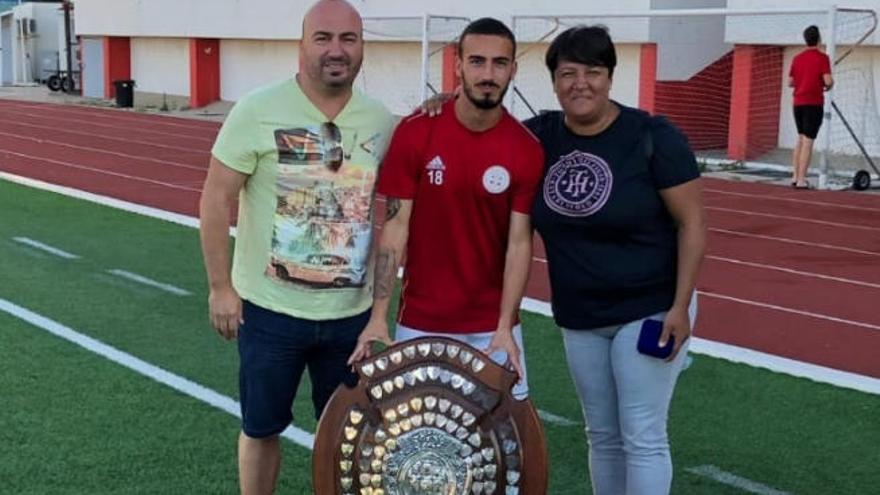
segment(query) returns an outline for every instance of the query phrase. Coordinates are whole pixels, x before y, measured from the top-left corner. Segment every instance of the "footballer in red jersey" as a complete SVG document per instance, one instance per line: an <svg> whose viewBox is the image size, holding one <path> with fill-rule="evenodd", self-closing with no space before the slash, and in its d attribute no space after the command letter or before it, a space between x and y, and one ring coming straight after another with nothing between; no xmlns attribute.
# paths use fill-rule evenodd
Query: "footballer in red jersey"
<svg viewBox="0 0 880 495"><path fill-rule="evenodd" d="M803 34L807 47L793 59L789 73L789 86L793 88L793 110L798 135L797 142L793 150L793 167L792 186L799 189L811 188L806 179L807 170L811 161L813 144L823 121L824 109L824 91L828 91L833 85L829 56L819 50L820 33L817 26L808 26Z"/></svg>
<svg viewBox="0 0 880 495"><path fill-rule="evenodd" d="M462 81L462 96L446 103L436 119L418 112L399 123L380 170L378 192L387 197L387 216L377 253L373 314L351 359L351 363L369 355L372 341L390 342L386 316L399 265L406 259L396 335L398 341L429 335L443 335L485 349L495 361L511 364L521 377L513 395L520 397L527 393L518 310L528 277L532 244L530 214L543 171L544 161L542 148L537 138L500 105L515 71L515 38L502 22L489 18L473 21L460 36L456 66Z"/></svg>

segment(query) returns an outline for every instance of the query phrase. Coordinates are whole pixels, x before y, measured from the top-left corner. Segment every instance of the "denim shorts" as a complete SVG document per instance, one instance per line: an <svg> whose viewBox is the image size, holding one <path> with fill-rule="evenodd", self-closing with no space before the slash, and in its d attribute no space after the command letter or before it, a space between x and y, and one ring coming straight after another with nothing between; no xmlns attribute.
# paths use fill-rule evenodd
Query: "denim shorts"
<svg viewBox="0 0 880 495"><path fill-rule="evenodd" d="M370 310L352 317L333 320L306 320L274 312L243 300L243 323L239 330L238 345L240 361L239 382L242 422L242 431L251 438L264 438L281 433L292 421L292 405L304 370L308 367L312 388L312 400L315 410L315 418L319 417L334 391L343 383L351 387L357 383L357 376L346 363L354 349L359 335L369 320Z"/></svg>

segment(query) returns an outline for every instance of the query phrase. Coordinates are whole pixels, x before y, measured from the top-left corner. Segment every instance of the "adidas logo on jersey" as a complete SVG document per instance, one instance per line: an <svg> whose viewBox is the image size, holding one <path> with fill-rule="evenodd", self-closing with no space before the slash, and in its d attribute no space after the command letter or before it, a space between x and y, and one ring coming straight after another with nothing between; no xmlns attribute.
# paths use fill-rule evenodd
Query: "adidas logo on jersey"
<svg viewBox="0 0 880 495"><path fill-rule="evenodd" d="M439 156L436 156L427 164L426 169L429 170L445 170L445 166L442 160Z"/></svg>

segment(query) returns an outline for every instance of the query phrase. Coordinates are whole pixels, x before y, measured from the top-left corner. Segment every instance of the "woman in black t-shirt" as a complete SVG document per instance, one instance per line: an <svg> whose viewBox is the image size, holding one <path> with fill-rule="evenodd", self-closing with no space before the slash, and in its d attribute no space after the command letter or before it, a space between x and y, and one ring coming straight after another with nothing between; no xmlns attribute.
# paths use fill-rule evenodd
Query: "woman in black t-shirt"
<svg viewBox="0 0 880 495"><path fill-rule="evenodd" d="M524 122L542 142L546 158L545 177L531 217L546 246L555 321L563 330L568 363L584 410L590 453L590 473L595 494L667 494L671 488L672 466L666 429L668 406L685 356L696 310L694 288L705 247L705 226L698 167L684 136L668 122L614 102L609 97L617 54L605 28L579 26L563 32L551 45L545 58L563 112L546 113Z"/></svg>

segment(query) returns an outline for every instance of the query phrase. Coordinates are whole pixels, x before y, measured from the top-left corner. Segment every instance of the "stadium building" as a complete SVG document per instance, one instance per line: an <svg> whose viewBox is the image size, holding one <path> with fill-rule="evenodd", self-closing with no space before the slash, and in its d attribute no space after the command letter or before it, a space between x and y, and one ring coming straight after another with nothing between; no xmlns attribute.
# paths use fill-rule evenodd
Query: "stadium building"
<svg viewBox="0 0 880 495"><path fill-rule="evenodd" d="M612 3L577 0L546 2L523 0L475 3L465 0L451 0L441 3L422 0L351 0L365 18L367 47L358 86L401 116L409 112L428 95L455 87L453 40L470 19L486 16L501 18L513 28L519 40L519 74L506 103L518 117L525 118L540 110L558 108L542 58L550 41L566 27L582 23L607 25L617 45L619 61L611 96L620 102L667 116L687 134L693 147L707 160L758 160L786 164L796 137L787 74L792 58L803 48L802 29L813 23L821 28L827 52L840 61L834 70L838 83L831 95L840 111L817 137L818 148L831 150L830 172L859 168L862 159L856 137L870 156L880 156L880 116L877 111L876 90L876 1L853 0L844 8L832 8L833 0L802 1L710 0L623 0ZM81 42L83 95L96 98L114 98L114 80L135 80L135 100L142 103L170 101L177 106L201 107L219 100L233 102L256 87L296 72L302 16L312 1L241 0L76 0L76 33ZM849 131L838 116L846 117Z"/></svg>

